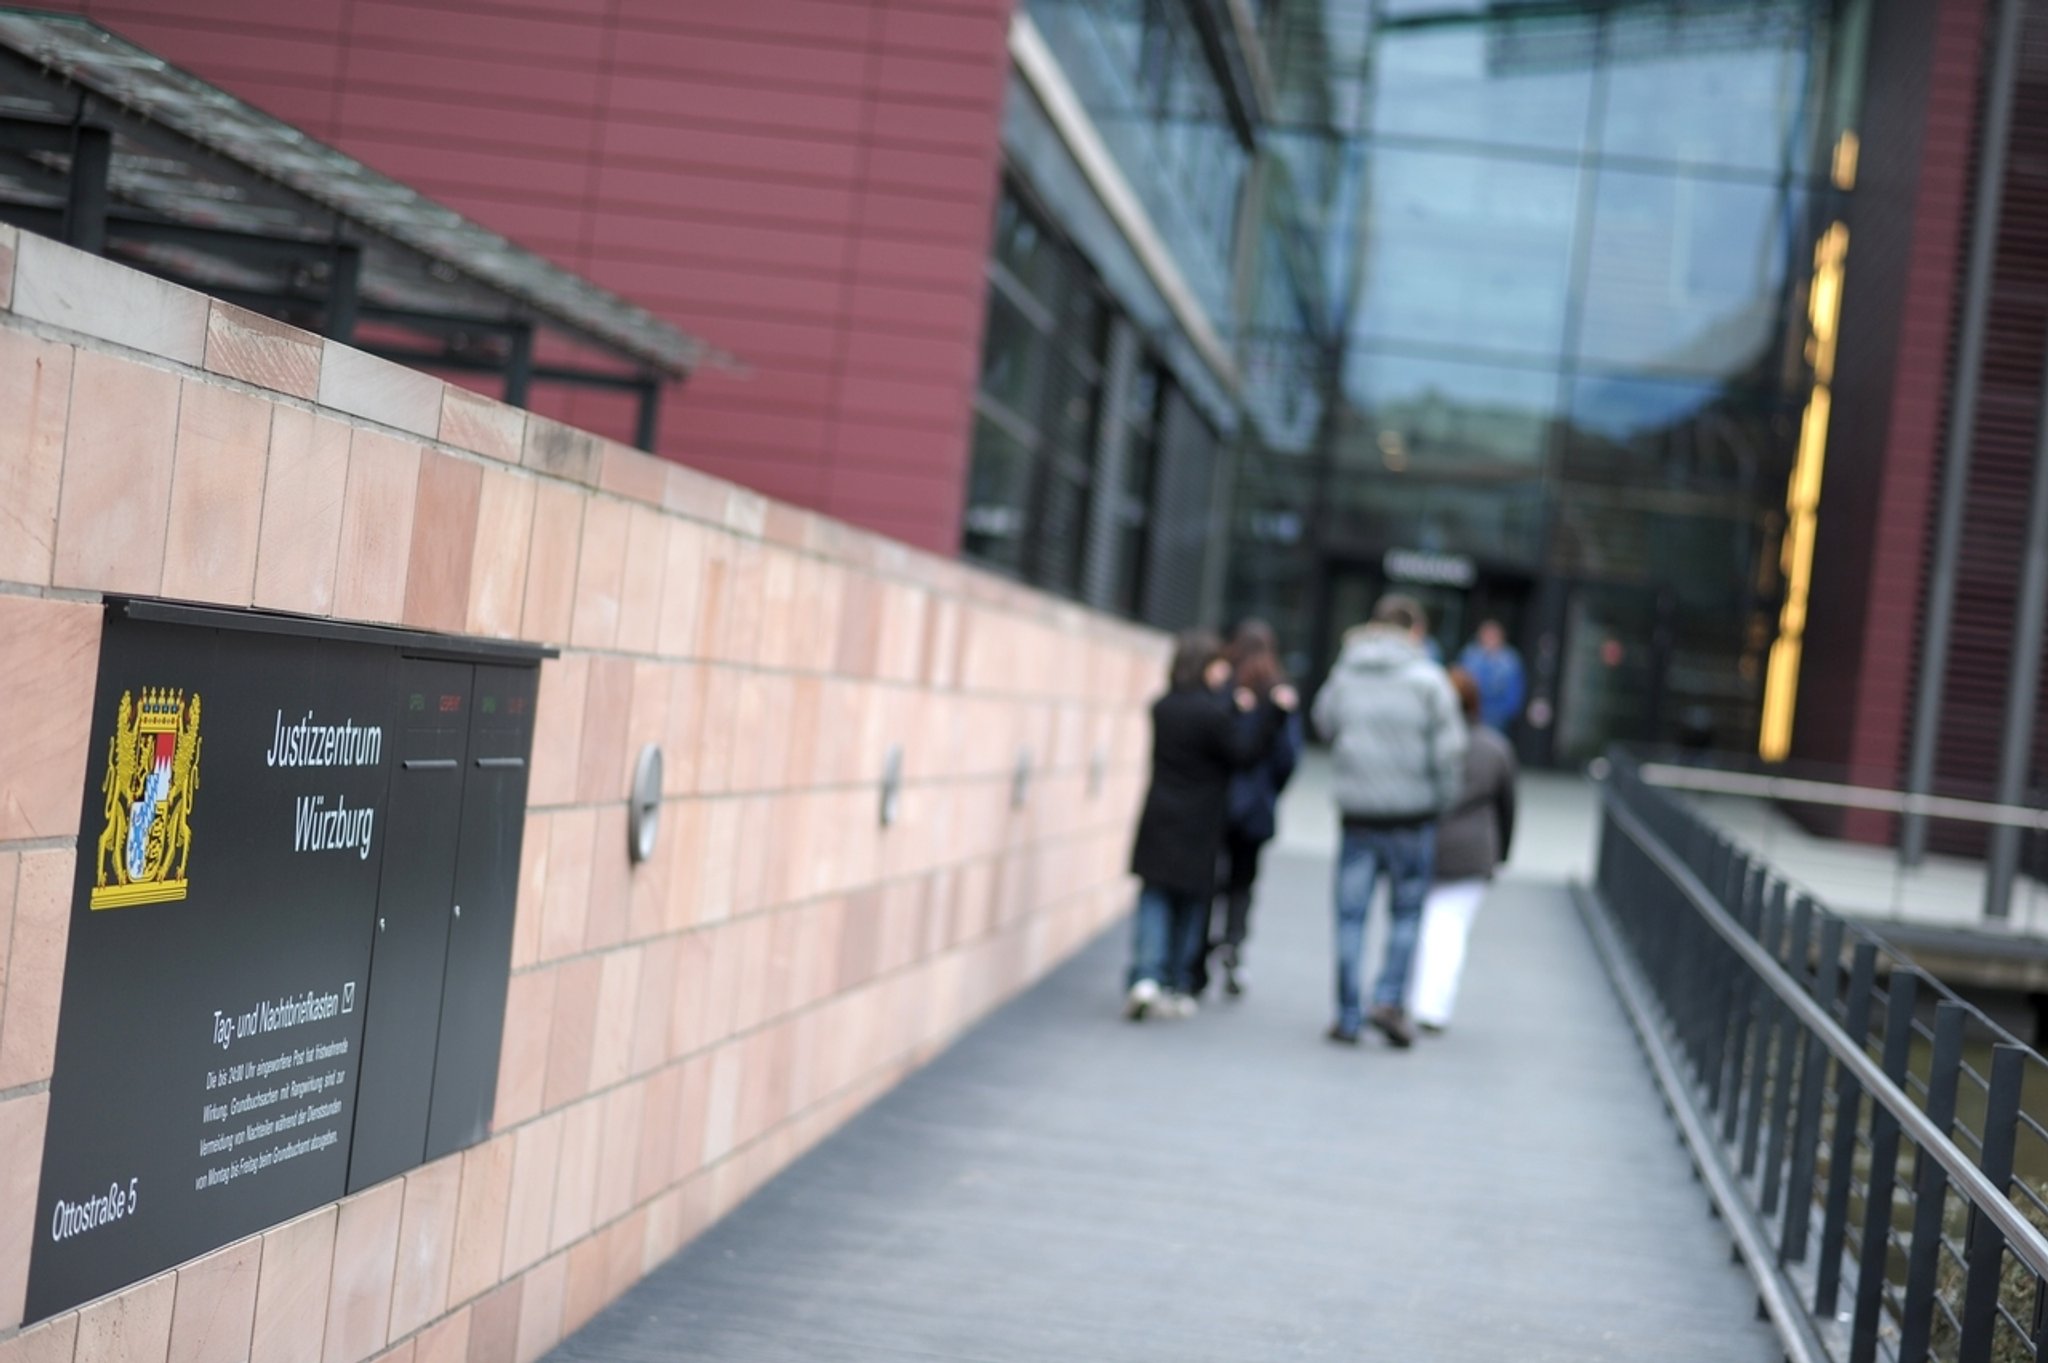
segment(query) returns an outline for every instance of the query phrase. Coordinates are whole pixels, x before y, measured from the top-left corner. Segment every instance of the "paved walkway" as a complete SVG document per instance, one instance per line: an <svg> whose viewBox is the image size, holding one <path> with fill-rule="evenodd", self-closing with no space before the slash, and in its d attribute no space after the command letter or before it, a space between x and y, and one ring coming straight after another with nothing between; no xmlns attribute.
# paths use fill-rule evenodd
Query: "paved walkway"
<svg viewBox="0 0 2048 1363"><path fill-rule="evenodd" d="M1327 1020L1326 859L1281 847L1264 880L1247 998L1184 1021L1129 1026L1114 1016L1125 942L1115 931L969 1036L779 1178L560 1348L557 1360L914 1363L936 1360L1293 1360L1761 1363L1779 1356L1689 1168L1563 888L1546 880L1506 879L1482 915L1458 1025L1407 1054L1335 1048L1319 1039Z"/></svg>

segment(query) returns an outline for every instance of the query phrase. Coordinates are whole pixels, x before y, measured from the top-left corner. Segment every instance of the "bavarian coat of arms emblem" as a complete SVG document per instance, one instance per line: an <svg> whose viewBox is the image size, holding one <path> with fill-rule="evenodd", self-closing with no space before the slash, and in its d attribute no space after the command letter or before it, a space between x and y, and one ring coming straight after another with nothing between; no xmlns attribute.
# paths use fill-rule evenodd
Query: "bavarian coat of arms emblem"
<svg viewBox="0 0 2048 1363"><path fill-rule="evenodd" d="M138 699L127 691L121 697L102 782L106 822L99 841L91 908L98 910L185 899L191 839L190 813L198 785L200 698L196 692L187 697L182 690L145 688Z"/></svg>

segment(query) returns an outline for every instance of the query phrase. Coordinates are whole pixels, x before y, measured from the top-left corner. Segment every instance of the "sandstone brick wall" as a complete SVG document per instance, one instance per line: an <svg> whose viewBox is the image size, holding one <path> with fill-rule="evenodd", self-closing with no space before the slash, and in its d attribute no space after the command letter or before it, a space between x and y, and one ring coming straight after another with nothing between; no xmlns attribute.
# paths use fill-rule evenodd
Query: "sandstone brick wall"
<svg viewBox="0 0 2048 1363"><path fill-rule="evenodd" d="M0 226L0 1085L0 1361L325 1363L531 1360L1000 1001L1050 968L1128 906L1122 863L1146 759L1143 703L1162 677L1160 639L53 244ZM510 994L492 1139L27 1331L20 1328L63 966L103 593L138 594L559 644L564 654L543 665ZM634 869L625 854L629 755L649 741L664 745L667 789L658 855ZM877 782L890 744L904 746L906 785L899 823L880 827ZM1034 754L1028 801L1012 808L1012 768L1023 748Z"/></svg>

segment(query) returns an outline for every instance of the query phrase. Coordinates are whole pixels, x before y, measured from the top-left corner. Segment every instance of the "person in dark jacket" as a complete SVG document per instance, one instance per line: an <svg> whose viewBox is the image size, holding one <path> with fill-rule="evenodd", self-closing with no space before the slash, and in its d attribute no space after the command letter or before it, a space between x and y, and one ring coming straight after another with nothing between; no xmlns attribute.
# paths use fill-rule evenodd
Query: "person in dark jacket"
<svg viewBox="0 0 2048 1363"><path fill-rule="evenodd" d="M1289 713L1262 759L1231 778L1219 878L1219 894L1223 909L1223 929L1211 948L1223 974L1226 995L1242 994L1243 947L1248 937L1248 919L1262 849L1276 834L1278 798L1292 777L1303 749L1303 729L1299 713ZM1247 620L1237 628L1227 652L1234 668L1233 684L1262 699L1287 680L1272 629L1262 620ZM1260 711L1243 714L1239 723L1251 728L1261 722ZM1195 993L1200 994L1207 971L1197 974Z"/></svg>
<svg viewBox="0 0 2048 1363"><path fill-rule="evenodd" d="M1507 857L1512 841L1516 809L1516 762L1511 746L1497 730L1482 724L1484 691L1476 678L1462 668L1455 668L1449 673L1470 728L1460 795L1438 824L1433 883L1426 898L1410 992L1412 1015L1425 1032L1441 1033L1451 1021L1471 928L1496 868Z"/></svg>
<svg viewBox="0 0 2048 1363"><path fill-rule="evenodd" d="M1192 1011L1191 983L1195 966L1203 953L1232 776L1262 759L1297 701L1290 686L1276 686L1262 702L1247 691L1230 689L1230 666L1215 635L1203 631L1182 635L1172 660L1169 692L1152 706L1153 742L1151 778L1132 853L1131 870L1144 882L1137 912L1125 1014L1136 1021L1155 1011L1180 1016ZM1257 716L1253 723L1240 723L1240 710Z"/></svg>

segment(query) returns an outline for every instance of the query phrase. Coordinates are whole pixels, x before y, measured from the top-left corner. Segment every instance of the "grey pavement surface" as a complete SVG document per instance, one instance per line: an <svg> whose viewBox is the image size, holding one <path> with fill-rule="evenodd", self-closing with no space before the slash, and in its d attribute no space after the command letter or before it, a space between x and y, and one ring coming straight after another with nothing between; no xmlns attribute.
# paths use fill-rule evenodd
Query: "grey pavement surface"
<svg viewBox="0 0 2048 1363"><path fill-rule="evenodd" d="M1686 1161L1561 883L1519 875L1503 880L1480 916L1457 1024L1408 1053L1328 1045L1328 858L1281 847L1271 856L1255 917L1248 996L1186 1020L1131 1025L1116 1018L1125 933L1113 930L828 1140L560 1347L556 1360L930 1361L1067 1360L1465 1360L1762 1363L1780 1356Z"/></svg>

